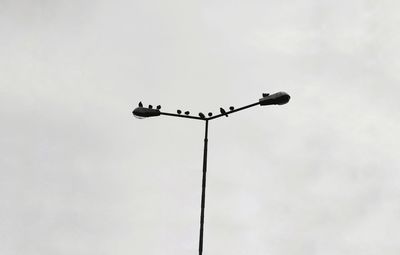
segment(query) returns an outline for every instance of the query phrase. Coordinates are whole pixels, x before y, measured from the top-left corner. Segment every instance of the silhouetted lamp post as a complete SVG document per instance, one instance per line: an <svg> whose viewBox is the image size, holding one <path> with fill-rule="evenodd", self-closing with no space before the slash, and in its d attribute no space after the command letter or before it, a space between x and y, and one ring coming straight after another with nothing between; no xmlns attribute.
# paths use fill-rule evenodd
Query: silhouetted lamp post
<svg viewBox="0 0 400 255"><path fill-rule="evenodd" d="M282 105L288 103L290 99L290 97L287 93L283 92L279 92L269 95L271 94L264 93L262 98L258 102L245 106L236 109L235 110L233 106L229 107L230 111L226 111L222 108L220 108L221 114L216 115L212 117L212 113L208 113L208 118L203 113L199 113L199 117L195 116L190 116L187 110L183 116L181 110L176 111L178 114L164 112L160 112L161 106L157 106L157 109L155 109L150 105L146 109L140 101L139 107L133 110L133 115L138 118L142 119L143 118L153 117L163 115L184 118L200 120L205 121L205 136L204 141L203 164L202 186L201 205L200 225L199 248L199 255L202 255L203 249L204 218L205 200L206 181L207 163L208 130L208 125L209 121L223 116L227 117L231 114L257 105L263 106L270 105Z"/></svg>

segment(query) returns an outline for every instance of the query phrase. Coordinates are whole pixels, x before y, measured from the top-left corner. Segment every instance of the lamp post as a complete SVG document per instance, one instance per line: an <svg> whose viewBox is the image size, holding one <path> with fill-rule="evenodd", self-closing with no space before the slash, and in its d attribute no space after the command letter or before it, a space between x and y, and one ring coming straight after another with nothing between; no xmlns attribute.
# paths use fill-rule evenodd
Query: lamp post
<svg viewBox="0 0 400 255"><path fill-rule="evenodd" d="M159 116L164 115L168 116L192 119L205 121L205 135L204 140L203 163L202 188L201 199L200 229L199 242L199 255L202 255L203 251L204 220L205 200L206 183L207 163L208 135L208 125L209 121L216 119L223 116L227 117L231 114L257 105L263 106L270 105L282 105L288 103L290 99L290 97L287 93L283 92L279 92L272 94L268 94L264 93L262 98L257 102L235 109L232 107L228 108L231 110L227 111L220 107L220 114L213 116L211 112L207 115L210 117L205 117L204 113L199 113L199 117L195 116L191 116L189 112L185 112L185 115L182 115L182 111L178 110L177 114L164 112L160 112L161 106L157 106L155 110L150 104L147 108L143 106L141 102L140 102L138 107L132 112L134 116L141 119L144 118Z"/></svg>

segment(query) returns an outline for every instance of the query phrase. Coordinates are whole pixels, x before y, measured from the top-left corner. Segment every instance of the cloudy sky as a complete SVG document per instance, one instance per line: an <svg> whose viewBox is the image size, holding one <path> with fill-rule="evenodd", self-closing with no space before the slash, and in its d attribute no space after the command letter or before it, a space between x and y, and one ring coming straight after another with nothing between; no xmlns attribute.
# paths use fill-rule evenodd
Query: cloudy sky
<svg viewBox="0 0 400 255"><path fill-rule="evenodd" d="M90 1L0 0L0 255L123 255L127 254L164 255L197 254L200 206L203 124L198 121L165 117L142 120L133 118L131 112L141 100L145 104L162 105L164 111L218 112L219 107L241 106L258 101L262 92L287 91L293 98L285 106L256 107L210 123L209 158L204 254L259 255L398 255L400 248L400 124L398 95L400 91L400 2L393 0L362 0L344 1L310 0L296 1L260 0L238 1L216 0L151 0L147 1L109 0Z"/></svg>

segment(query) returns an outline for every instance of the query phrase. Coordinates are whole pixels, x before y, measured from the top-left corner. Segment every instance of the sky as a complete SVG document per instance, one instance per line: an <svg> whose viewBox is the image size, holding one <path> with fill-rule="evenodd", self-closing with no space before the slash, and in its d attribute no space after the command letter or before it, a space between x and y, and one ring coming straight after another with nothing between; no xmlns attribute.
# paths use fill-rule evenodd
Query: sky
<svg viewBox="0 0 400 255"><path fill-rule="evenodd" d="M296 1L260 0L238 1L216 0L129 1L125 0L65 1L0 0L0 255L123 255L127 254L166 255L197 254L199 226L204 123L194 120L163 117L138 120L131 113L140 100L146 105L161 105L163 111L189 110L195 115L201 111L218 113L220 107L239 107L258 101L262 93L285 91L291 95L291 102L281 106L256 107L210 122L207 191L205 219L204 254L257 255L397 255L400 249L400 138L399 95L400 69L400 2L392 0L362 0L346 1L308 0Z"/></svg>

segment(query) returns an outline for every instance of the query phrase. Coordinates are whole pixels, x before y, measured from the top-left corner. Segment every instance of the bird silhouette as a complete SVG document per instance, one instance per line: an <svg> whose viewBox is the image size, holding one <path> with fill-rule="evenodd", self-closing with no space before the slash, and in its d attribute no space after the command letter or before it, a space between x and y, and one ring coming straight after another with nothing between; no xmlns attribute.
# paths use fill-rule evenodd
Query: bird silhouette
<svg viewBox="0 0 400 255"><path fill-rule="evenodd" d="M180 114L183 112L181 110L177 110L177 113Z"/></svg>
<svg viewBox="0 0 400 255"><path fill-rule="evenodd" d="M232 111L235 109L233 108L235 107L231 106L228 108Z"/></svg>
<svg viewBox="0 0 400 255"><path fill-rule="evenodd" d="M225 110L221 107L220 110L220 112L226 116L227 117L229 116L227 115Z"/></svg>
<svg viewBox="0 0 400 255"><path fill-rule="evenodd" d="M154 107L151 105L149 105L148 108L151 109Z"/></svg>
<svg viewBox="0 0 400 255"><path fill-rule="evenodd" d="M188 111L186 111L185 114L188 115L191 113Z"/></svg>
<svg viewBox="0 0 400 255"><path fill-rule="evenodd" d="M262 93L262 96L265 97L269 96L271 94L267 93Z"/></svg>
<svg viewBox="0 0 400 255"><path fill-rule="evenodd" d="M157 108L157 110L160 110L161 109L161 105L158 105Z"/></svg>
<svg viewBox="0 0 400 255"><path fill-rule="evenodd" d="M210 117L214 114L211 112L209 112L208 115Z"/></svg>
<svg viewBox="0 0 400 255"><path fill-rule="evenodd" d="M205 115L201 112L199 114L200 118L205 119Z"/></svg>
<svg viewBox="0 0 400 255"><path fill-rule="evenodd" d="M143 105L141 101L140 101L138 105L139 107L143 107Z"/></svg>

